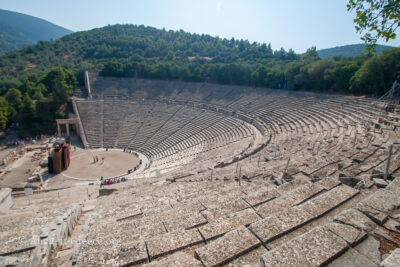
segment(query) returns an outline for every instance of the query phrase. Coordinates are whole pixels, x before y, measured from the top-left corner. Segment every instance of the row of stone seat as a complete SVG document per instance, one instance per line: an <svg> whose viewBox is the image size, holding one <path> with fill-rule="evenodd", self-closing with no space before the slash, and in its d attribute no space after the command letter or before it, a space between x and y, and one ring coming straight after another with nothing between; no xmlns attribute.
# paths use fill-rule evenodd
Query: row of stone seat
<svg viewBox="0 0 400 267"><path fill-rule="evenodd" d="M82 264L108 264L112 258L115 264L130 264L144 262L149 258L154 259L200 244L195 253L206 266L227 262L261 245L260 239L266 246L272 240L302 225L323 215L359 192L345 185L338 186L339 181L331 179L316 183L308 183L297 186L291 185L292 190L281 188L254 191L257 187L247 187L229 186L227 192L215 185L211 191L206 187L202 191L199 183L190 190L186 187L185 198L191 201L175 202L166 201L176 199L175 191L170 188L156 187L149 191L142 187L143 193L133 197L129 191L125 193L132 203L126 203L122 195L116 196L114 201L106 198L99 205L98 216L96 225L86 238L88 243L92 240L99 240L101 234L101 240L112 240L118 245L89 247L82 250ZM129 204L122 210L115 210L116 207L121 207L120 203ZM128 228L136 234L129 236L125 234ZM119 222L110 223L111 218L118 218ZM140 195L149 199L142 201ZM163 201L154 201L162 196ZM241 242L241 249L235 248ZM258 242L246 242L250 239ZM139 253L127 253L135 250ZM149 198L149 193L155 197ZM108 209L114 207L113 212ZM226 247L229 242L230 248Z"/></svg>

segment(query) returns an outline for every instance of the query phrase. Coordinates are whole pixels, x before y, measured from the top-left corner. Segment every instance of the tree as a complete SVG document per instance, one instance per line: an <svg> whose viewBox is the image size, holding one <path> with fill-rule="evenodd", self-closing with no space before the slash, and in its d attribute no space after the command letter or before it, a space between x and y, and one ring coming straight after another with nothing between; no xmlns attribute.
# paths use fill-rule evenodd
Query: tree
<svg viewBox="0 0 400 267"><path fill-rule="evenodd" d="M396 0L349 0L347 7L348 11L356 10L356 18L354 19L356 31L361 33L365 32L365 34L360 38L368 44L366 48L369 53L373 52L378 39L384 39L385 42L396 38L396 31L400 26L400 1Z"/></svg>
<svg viewBox="0 0 400 267"><path fill-rule="evenodd" d="M400 69L400 48L395 48L383 52L383 53L377 56L371 57L357 70L351 79L350 90L355 93L381 95L391 88L393 82L396 78L397 74Z"/></svg>
<svg viewBox="0 0 400 267"><path fill-rule="evenodd" d="M0 130L4 130L6 127L8 120L8 104L6 100L2 97L0 97Z"/></svg>
<svg viewBox="0 0 400 267"><path fill-rule="evenodd" d="M14 88L10 88L5 95L5 98L9 104L11 104L15 109L17 111L21 108L22 100L22 95L20 91L18 89Z"/></svg>
<svg viewBox="0 0 400 267"><path fill-rule="evenodd" d="M316 61L320 59L317 51L315 46L308 49L307 50L305 54L303 54L302 58L305 62L309 63L310 62Z"/></svg>
<svg viewBox="0 0 400 267"><path fill-rule="evenodd" d="M59 68L54 68L49 71L44 77L42 81L47 87L49 92L52 92L54 101L58 106L65 103L69 101L69 96L72 94L73 90L77 83L76 78L73 74L66 69L62 67L57 67ZM41 89L40 91L33 95L38 98L41 98Z"/></svg>

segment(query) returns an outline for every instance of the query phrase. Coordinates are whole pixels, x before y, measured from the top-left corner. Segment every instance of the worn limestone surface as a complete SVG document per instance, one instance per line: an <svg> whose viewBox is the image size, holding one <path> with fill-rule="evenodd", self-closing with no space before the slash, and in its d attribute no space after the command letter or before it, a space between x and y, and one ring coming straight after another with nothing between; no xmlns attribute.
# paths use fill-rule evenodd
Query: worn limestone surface
<svg viewBox="0 0 400 267"><path fill-rule="evenodd" d="M335 223L329 223L324 226L327 228L332 232L343 239L344 240L350 245L354 245L362 240L367 237L367 233L363 231L361 231L351 226L343 224Z"/></svg>
<svg viewBox="0 0 400 267"><path fill-rule="evenodd" d="M154 261L148 264L147 264L143 266L150 267L160 266L169 267L183 267L188 266L199 267L203 266L200 261L196 260L193 256L188 255L187 253L182 252L178 252L169 257L156 261Z"/></svg>
<svg viewBox="0 0 400 267"><path fill-rule="evenodd" d="M397 248L384 260L380 263L380 266L385 267L394 267L399 266L400 258L400 249L398 248Z"/></svg>
<svg viewBox="0 0 400 267"><path fill-rule="evenodd" d="M216 240L212 241L208 244L196 250L195 252L198 258L200 259L204 266L218 266L243 253L250 250L255 247L261 244L259 240L244 226L240 226L240 227L232 231L227 233L222 237Z"/></svg>
<svg viewBox="0 0 400 267"><path fill-rule="evenodd" d="M160 256L164 254L173 252L177 250L185 248L189 246L194 245L203 241L202 237L197 229L192 229L190 230L182 230L174 232L164 234L151 239L146 242L148 251L150 258L154 258Z"/></svg>
<svg viewBox="0 0 400 267"><path fill-rule="evenodd" d="M199 227L199 231L200 231L202 235L206 240L214 238L219 236L238 227L242 225L247 225L260 219L260 217L256 214L254 210L250 208L240 211L214 221L212 221L205 225Z"/></svg>
<svg viewBox="0 0 400 267"><path fill-rule="evenodd" d="M378 266L374 262L370 260L365 256L359 253L354 249L350 248L343 255L333 262L328 265L328 267L341 267L345 266L360 267L374 267Z"/></svg>
<svg viewBox="0 0 400 267"><path fill-rule="evenodd" d="M204 216L203 216L199 213L192 213L186 215L177 217L164 222L164 224L168 232L172 232L181 229L189 229L207 223L207 221Z"/></svg>
<svg viewBox="0 0 400 267"><path fill-rule="evenodd" d="M344 211L335 217L334 220L339 222L342 223L351 225L357 228L365 231L370 232L378 226L370 219L365 215L359 211L355 209L349 209Z"/></svg>
<svg viewBox="0 0 400 267"><path fill-rule="evenodd" d="M252 223L248 228L264 242L266 242L281 235L294 228L298 227L312 219L312 215L301 209L297 207L293 207L274 215L266 218L256 222Z"/></svg>
<svg viewBox="0 0 400 267"><path fill-rule="evenodd" d="M326 228L322 227L318 227L288 242L261 256L261 260L265 262L265 266L319 266L330 260L332 258L346 249L347 245L345 241L334 234Z"/></svg>
<svg viewBox="0 0 400 267"><path fill-rule="evenodd" d="M322 194L313 199L302 204L300 206L309 213L313 215L314 217L318 217L329 211L350 198L357 194L359 191L345 185L341 185L336 187L324 194Z"/></svg>
<svg viewBox="0 0 400 267"><path fill-rule="evenodd" d="M279 193L275 190L270 190L272 189L260 192L253 192L249 194L246 195L243 199L248 202L252 207L257 206L273 199L279 196Z"/></svg>

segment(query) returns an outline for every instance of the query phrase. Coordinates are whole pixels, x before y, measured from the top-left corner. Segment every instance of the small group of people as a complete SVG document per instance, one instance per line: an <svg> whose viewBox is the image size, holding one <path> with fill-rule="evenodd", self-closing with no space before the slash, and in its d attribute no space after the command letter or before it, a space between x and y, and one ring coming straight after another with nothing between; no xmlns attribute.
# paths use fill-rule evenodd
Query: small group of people
<svg viewBox="0 0 400 267"><path fill-rule="evenodd" d="M13 140L7 142L7 145L10 146L23 146L27 144L34 144L38 141L42 140L44 138L43 135L41 136L30 137L20 138L16 138Z"/></svg>
<svg viewBox="0 0 400 267"><path fill-rule="evenodd" d="M93 156L93 163L95 163L99 161L99 159L97 155L95 156ZM103 165L105 159L103 156L102 159L102 163Z"/></svg>
<svg viewBox="0 0 400 267"><path fill-rule="evenodd" d="M102 177L100 179L100 187L103 187L105 185L109 185L117 183L124 182L128 181L128 178L124 177L120 177L105 179Z"/></svg>

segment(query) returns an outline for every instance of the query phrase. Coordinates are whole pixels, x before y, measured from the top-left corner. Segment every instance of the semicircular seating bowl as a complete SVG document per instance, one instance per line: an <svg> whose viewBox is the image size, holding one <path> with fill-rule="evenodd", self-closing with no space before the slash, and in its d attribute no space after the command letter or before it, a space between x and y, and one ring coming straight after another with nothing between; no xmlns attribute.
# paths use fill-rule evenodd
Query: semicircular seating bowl
<svg viewBox="0 0 400 267"><path fill-rule="evenodd" d="M374 267L381 262L379 247L385 240L381 231L388 231L400 223L393 214L399 212L400 200L400 178L395 178L400 170L399 114L384 112L376 107L373 100L365 98L209 84L96 77L91 77L92 99L75 101L89 148L109 147L127 148L145 153L152 161L150 168L133 180L108 187L116 192L95 199L95 208L87 213L85 221L81 222L85 231L78 231L80 242L75 248L71 260L76 266L125 265L172 266L179 264L194 266L242 266L247 264L257 266L318 266L330 264L344 267L355 261ZM389 145L393 145L388 181L371 178L383 177L379 170L385 170ZM161 170L161 176L153 177L153 170Z"/></svg>

